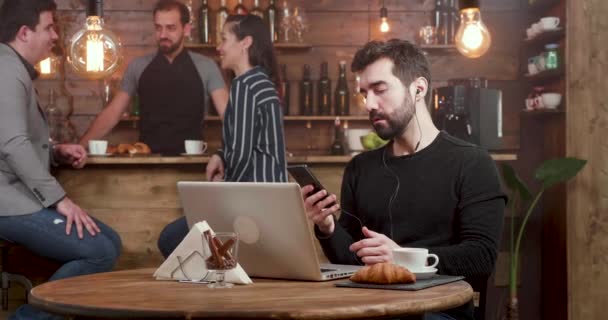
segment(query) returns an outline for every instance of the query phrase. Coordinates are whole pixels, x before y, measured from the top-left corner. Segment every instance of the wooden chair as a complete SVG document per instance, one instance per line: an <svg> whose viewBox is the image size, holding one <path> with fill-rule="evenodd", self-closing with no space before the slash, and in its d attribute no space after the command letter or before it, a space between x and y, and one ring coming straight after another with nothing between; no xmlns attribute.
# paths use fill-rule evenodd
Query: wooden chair
<svg viewBox="0 0 608 320"><path fill-rule="evenodd" d="M14 274L9 273L4 270L7 264L8 260L8 253L11 248L17 246L14 243L0 238L0 254L1 258L0 265L1 290L2 310L8 310L8 293L11 282L16 282L22 285L26 291L25 296L26 303L27 303L28 293L33 288L31 281L22 275Z"/></svg>

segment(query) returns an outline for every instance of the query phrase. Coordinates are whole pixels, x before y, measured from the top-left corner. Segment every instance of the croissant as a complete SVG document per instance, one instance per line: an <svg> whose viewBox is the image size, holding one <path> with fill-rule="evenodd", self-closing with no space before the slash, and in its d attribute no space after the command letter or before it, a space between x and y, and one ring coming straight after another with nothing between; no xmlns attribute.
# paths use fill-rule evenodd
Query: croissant
<svg viewBox="0 0 608 320"><path fill-rule="evenodd" d="M378 263L371 266L366 266L362 268L349 278L351 281L359 283L382 284L413 283L416 282L415 275L407 269L403 267L390 263Z"/></svg>
<svg viewBox="0 0 608 320"><path fill-rule="evenodd" d="M130 148L129 149L129 153L132 154L150 154L151 152L151 150L147 144L141 142L137 142Z"/></svg>
<svg viewBox="0 0 608 320"><path fill-rule="evenodd" d="M117 152L120 154L127 154L129 152L129 148L133 147L129 144L119 144L117 148Z"/></svg>

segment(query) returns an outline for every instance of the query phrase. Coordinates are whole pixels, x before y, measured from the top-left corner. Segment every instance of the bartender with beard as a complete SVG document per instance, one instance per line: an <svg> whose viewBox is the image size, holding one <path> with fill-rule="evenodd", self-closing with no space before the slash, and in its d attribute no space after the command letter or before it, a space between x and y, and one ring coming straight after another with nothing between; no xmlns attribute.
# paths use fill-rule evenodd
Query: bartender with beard
<svg viewBox="0 0 608 320"><path fill-rule="evenodd" d="M140 123L140 140L148 145L153 153L160 153L164 155L176 155L184 152L184 140L200 140L206 102L210 96L219 114L223 115L228 98L223 78L215 62L209 58L184 49L184 37L190 33L189 10L184 4L176 0L160 0L153 10L156 40L159 48L158 52L134 59L129 65L122 81L120 90L108 105L96 118L80 140L81 145L86 146L89 140L102 138L114 128L129 105L132 97L137 95L139 99Z"/></svg>

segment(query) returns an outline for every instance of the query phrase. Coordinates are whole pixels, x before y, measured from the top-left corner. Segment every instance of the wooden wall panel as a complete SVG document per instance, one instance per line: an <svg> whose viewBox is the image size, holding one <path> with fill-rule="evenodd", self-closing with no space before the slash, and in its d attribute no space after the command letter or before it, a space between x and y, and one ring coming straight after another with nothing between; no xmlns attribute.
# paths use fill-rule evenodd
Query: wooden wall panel
<svg viewBox="0 0 608 320"><path fill-rule="evenodd" d="M567 33L575 36L568 37L567 48L567 92L566 151L568 156L573 156L589 160L587 166L568 186L567 214L568 280L568 297L569 319L605 319L608 301L608 224L608 146L606 135L608 131L608 105L606 101L607 83L605 78L608 71L608 22L605 18L608 14L608 2L601 0L581 0L579 1L567 1L567 14L568 18Z"/></svg>

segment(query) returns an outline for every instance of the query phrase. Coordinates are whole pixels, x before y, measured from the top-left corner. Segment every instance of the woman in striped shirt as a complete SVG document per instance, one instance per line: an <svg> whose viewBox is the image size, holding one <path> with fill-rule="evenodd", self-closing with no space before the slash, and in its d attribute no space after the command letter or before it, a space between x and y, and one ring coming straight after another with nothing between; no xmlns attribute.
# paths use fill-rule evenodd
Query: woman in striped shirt
<svg viewBox="0 0 608 320"><path fill-rule="evenodd" d="M282 108L275 85L278 81L278 70L273 47L268 30L262 19L254 15L237 15L228 17L223 29L221 43L218 47L222 68L232 70L236 76L231 85L229 101L224 115L223 130L223 148L211 157L207 166L206 172L208 181L251 182L287 182ZM189 232L185 217L181 217L164 228L158 240L158 247L166 259Z"/></svg>
<svg viewBox="0 0 608 320"><path fill-rule="evenodd" d="M231 85L229 102L224 116L223 133L223 149L211 157L207 167L207 178L211 181L224 180L234 182L243 181L266 182L286 182L287 178L281 102L275 88L278 78L278 69L273 47L268 30L262 19L254 15L235 15L228 17L221 34L222 38L218 50L221 60L221 66L234 72L236 76Z"/></svg>

